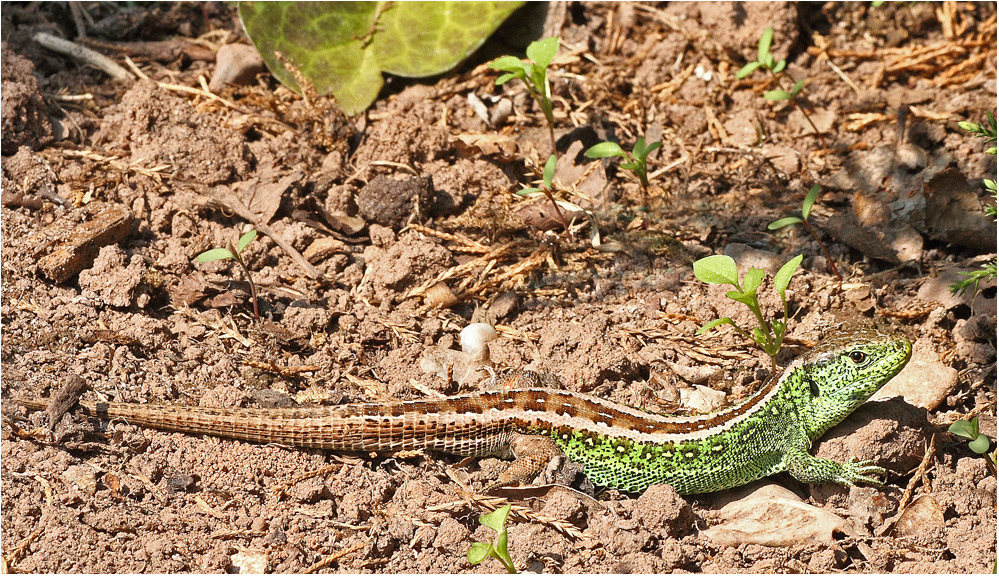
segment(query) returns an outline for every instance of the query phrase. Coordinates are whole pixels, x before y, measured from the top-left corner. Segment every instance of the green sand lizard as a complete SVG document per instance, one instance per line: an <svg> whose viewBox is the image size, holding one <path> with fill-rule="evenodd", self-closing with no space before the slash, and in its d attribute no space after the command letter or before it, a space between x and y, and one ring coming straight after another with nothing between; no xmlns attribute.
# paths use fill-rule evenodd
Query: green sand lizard
<svg viewBox="0 0 999 576"><path fill-rule="evenodd" d="M491 487L529 481L560 453L583 465L585 475L596 485L636 492L658 483L671 484L681 495L729 489L785 470L800 482L851 484L863 482L878 485L885 470L866 461L842 463L809 455L809 448L822 434L848 416L901 370L911 356L911 343L904 337L865 330L835 334L792 362L751 397L738 404L716 413L684 417L654 415L587 395L537 386L545 380L530 372L517 372L503 381L508 388L443 398L319 407L269 409L192 407L160 404L107 403L80 403L83 413L152 428L259 442L343 451L380 452L421 449L465 456L497 455L516 459ZM31 409L46 409L48 401L32 400L20 402Z"/></svg>

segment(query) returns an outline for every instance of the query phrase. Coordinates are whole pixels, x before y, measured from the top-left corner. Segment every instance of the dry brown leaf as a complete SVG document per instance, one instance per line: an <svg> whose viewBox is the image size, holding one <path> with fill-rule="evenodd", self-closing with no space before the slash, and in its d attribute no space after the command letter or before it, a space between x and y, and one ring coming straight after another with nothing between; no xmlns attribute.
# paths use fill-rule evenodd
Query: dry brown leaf
<svg viewBox="0 0 999 576"><path fill-rule="evenodd" d="M516 155L519 149L517 142L509 136L496 133L464 133L456 136L455 143L460 154L464 156L473 156L477 155L498 156L502 158L511 159Z"/></svg>

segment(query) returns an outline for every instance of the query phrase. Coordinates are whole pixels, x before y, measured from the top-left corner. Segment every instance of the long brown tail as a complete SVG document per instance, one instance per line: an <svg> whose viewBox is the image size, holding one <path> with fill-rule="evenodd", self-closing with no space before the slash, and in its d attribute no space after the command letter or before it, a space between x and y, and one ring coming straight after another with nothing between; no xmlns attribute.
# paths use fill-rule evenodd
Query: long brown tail
<svg viewBox="0 0 999 576"><path fill-rule="evenodd" d="M460 421L467 417L456 417L452 406L441 400L403 402L352 404L330 407L261 409L253 408L214 408L165 404L99 403L79 402L79 409L85 414L108 420L122 420L132 425L192 434L201 434L260 443L276 443L299 447L347 451L386 451L424 449L467 455L488 454L503 441L497 436L506 430L503 422L495 422L489 427L474 427ZM32 399L19 402L30 410L45 410L50 404L45 400Z"/></svg>
<svg viewBox="0 0 999 576"><path fill-rule="evenodd" d="M294 446L353 450L361 449L341 445L332 446L329 437L331 408L287 409L217 408L163 404L99 403L79 402L79 409L85 414L108 420L123 420L130 424L164 430L195 434L203 434L262 443L280 443ZM49 404L46 400L21 400L23 405L32 410L45 410Z"/></svg>

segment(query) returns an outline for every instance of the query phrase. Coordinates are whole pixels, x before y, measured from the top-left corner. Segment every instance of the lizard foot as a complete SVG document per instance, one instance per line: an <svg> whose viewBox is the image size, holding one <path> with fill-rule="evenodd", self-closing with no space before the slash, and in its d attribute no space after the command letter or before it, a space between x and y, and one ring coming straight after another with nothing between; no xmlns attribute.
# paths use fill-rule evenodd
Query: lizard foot
<svg viewBox="0 0 999 576"><path fill-rule="evenodd" d="M884 477L888 471L884 468L876 465L870 460L866 460L860 461L852 460L842 464L840 479L842 484L853 485L864 483L878 487L882 487L885 483L878 476Z"/></svg>
<svg viewBox="0 0 999 576"><path fill-rule="evenodd" d="M500 475L497 480L486 486L484 490L488 492L493 489L512 485L529 483L555 460L565 458L564 454L549 437L520 434L513 434L510 443L510 449L515 459Z"/></svg>

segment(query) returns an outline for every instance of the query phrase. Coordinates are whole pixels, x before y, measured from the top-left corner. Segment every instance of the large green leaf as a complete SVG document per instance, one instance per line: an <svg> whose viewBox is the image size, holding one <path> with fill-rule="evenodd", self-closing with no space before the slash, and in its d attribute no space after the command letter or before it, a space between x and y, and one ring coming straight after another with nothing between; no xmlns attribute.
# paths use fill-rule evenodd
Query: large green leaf
<svg viewBox="0 0 999 576"><path fill-rule="evenodd" d="M354 114L364 110L375 100L382 85L382 71L402 76L416 77L440 74L454 67L478 48L488 37L523 2L239 2L239 13L245 29L270 70L280 81L297 91L299 87L292 74L276 56L277 51L312 82L320 94L332 93L345 113Z"/></svg>
<svg viewBox="0 0 999 576"><path fill-rule="evenodd" d="M345 113L352 114L363 110L374 101L382 85L382 78L373 50L366 49L364 40L372 26L377 8L377 2L239 2L239 13L244 27L271 72L283 83L296 91L300 89L291 72L276 58L275 51L279 53L313 83L320 94L332 93Z"/></svg>
<svg viewBox="0 0 999 576"><path fill-rule="evenodd" d="M420 77L436 75L448 71L473 53L523 2L479 2L441 1L417 2L394 2L382 13L377 26L378 30L373 36L372 46L376 53L376 60L384 72L407 77Z"/></svg>

